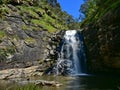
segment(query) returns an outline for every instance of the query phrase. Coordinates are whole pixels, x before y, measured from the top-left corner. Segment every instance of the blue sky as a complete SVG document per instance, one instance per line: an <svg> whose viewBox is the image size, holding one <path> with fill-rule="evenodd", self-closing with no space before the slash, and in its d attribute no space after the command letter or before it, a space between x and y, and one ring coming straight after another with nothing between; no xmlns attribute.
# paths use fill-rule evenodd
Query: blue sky
<svg viewBox="0 0 120 90"><path fill-rule="evenodd" d="M66 12L74 17L74 18L78 18L80 13L79 11L80 7L80 5L84 3L84 1L82 0L57 0L60 4L61 7L63 11L68 11Z"/></svg>

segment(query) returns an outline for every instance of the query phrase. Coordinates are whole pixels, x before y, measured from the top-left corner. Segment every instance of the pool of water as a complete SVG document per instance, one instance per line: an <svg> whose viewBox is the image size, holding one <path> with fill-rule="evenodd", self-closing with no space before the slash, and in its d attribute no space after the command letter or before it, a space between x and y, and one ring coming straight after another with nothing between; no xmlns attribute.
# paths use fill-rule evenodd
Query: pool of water
<svg viewBox="0 0 120 90"><path fill-rule="evenodd" d="M62 86L58 87L47 86L43 86L43 87L39 89L41 90L120 90L120 78L119 76L115 76L111 75L112 76L104 75L80 75L76 76L69 77L61 76L44 76L37 78L30 78L33 79L39 79L53 81L51 80L57 81L63 84ZM16 89L11 89L10 87L14 88L15 85L16 87L16 83L9 81L1 80L0 83L0 90L14 90Z"/></svg>
<svg viewBox="0 0 120 90"><path fill-rule="evenodd" d="M72 80L66 85L66 90L120 90L120 78L118 76L114 77L116 76L84 76L80 77L76 77Z"/></svg>

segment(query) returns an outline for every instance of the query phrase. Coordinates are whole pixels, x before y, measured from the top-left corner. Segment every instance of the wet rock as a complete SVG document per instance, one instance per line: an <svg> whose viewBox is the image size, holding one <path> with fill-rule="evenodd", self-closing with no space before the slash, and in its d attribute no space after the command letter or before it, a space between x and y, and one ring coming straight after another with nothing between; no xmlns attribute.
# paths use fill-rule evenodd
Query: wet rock
<svg viewBox="0 0 120 90"><path fill-rule="evenodd" d="M36 80L35 85L42 86L53 86L58 87L62 85L63 84L58 83L60 82L50 81L37 81Z"/></svg>

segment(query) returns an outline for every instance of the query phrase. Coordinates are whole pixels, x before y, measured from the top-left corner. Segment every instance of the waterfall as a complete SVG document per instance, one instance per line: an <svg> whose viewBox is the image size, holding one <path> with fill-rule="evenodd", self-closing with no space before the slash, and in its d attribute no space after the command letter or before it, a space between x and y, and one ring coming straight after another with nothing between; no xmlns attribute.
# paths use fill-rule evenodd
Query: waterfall
<svg viewBox="0 0 120 90"><path fill-rule="evenodd" d="M59 57L54 68L54 73L59 74L57 75L62 74L73 75L86 73L86 57L84 48L84 44L82 35L80 34L81 33L75 30L69 30L67 31L66 31L62 41L61 42L59 49L60 49L59 52Z"/></svg>

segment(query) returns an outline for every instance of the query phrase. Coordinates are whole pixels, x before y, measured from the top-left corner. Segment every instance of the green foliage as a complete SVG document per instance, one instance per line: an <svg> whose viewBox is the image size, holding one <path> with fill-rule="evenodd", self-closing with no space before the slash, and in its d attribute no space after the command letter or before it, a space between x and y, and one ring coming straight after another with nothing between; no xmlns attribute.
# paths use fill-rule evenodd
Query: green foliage
<svg viewBox="0 0 120 90"><path fill-rule="evenodd" d="M58 0L20 0L20 2L16 0L0 0L1 7L0 10L0 17L6 16L4 15L7 14L12 15L14 13L19 14L23 17L22 18L26 24L32 24L32 26L25 26L25 25L21 28L24 30L41 30L37 28L35 27L42 27L44 29L48 30L50 32L54 32L58 30L76 29L79 29L79 24L75 19L74 20L72 16L67 13L62 11L60 6L58 2L56 1ZM12 6L16 8L17 12L15 12L13 8L8 8L10 7L6 4L10 4L14 5Z"/></svg>
<svg viewBox="0 0 120 90"><path fill-rule="evenodd" d="M42 30L38 27L32 26L23 25L22 28L22 30L26 31L27 30L31 30L35 31L38 30Z"/></svg>
<svg viewBox="0 0 120 90"><path fill-rule="evenodd" d="M0 4L4 4L9 3L13 0L0 0Z"/></svg>
<svg viewBox="0 0 120 90"><path fill-rule="evenodd" d="M119 8L120 2L120 0L112 1L114 0L89 0L83 4L80 9L80 13L81 11L85 16L86 17L84 21L87 25L88 24L91 22L96 22L100 20L101 20L101 18L105 16L109 11L114 11L118 6Z"/></svg>
<svg viewBox="0 0 120 90"><path fill-rule="evenodd" d="M6 35L5 31L0 30L0 39L4 38Z"/></svg>
<svg viewBox="0 0 120 90"><path fill-rule="evenodd" d="M35 25L41 26L42 27L50 32L52 32L56 31L56 29L48 23L43 20L39 20L33 19L30 21Z"/></svg>
<svg viewBox="0 0 120 90"><path fill-rule="evenodd" d="M34 38L28 37L26 39L25 37L25 42L30 43L36 43L36 40Z"/></svg>
<svg viewBox="0 0 120 90"><path fill-rule="evenodd" d="M46 28L49 32L53 32L57 30L57 29L62 30L69 29L73 29L73 26L76 27L75 30L76 28L79 29L78 22L75 21L72 16L66 13L67 12L62 12L62 11L59 4L56 0L37 0L39 1L34 1L34 3L40 3L35 5L34 5L27 7L29 6L23 5L18 6L20 5L16 6L21 10L20 13L23 16L29 17L31 18L30 22L33 22L31 23L35 25L42 26L45 30ZM28 30L26 29L30 30L27 28L23 30Z"/></svg>
<svg viewBox="0 0 120 90"><path fill-rule="evenodd" d="M45 12L45 10L39 7L34 6L33 8L32 6L33 11L39 14L42 14L42 16Z"/></svg>
<svg viewBox="0 0 120 90"><path fill-rule="evenodd" d="M3 61L7 60L7 57L15 52L15 48L11 46L7 47L0 48L0 62Z"/></svg>
<svg viewBox="0 0 120 90"><path fill-rule="evenodd" d="M6 49L7 53L12 54L15 52L15 48L11 46L12 47L7 47L7 51Z"/></svg>
<svg viewBox="0 0 120 90"><path fill-rule="evenodd" d="M18 6L19 9L20 7L21 13L20 11L21 15L27 14L29 17L33 18L35 18L39 19L39 16L35 11L36 8L32 7L22 6Z"/></svg>
<svg viewBox="0 0 120 90"><path fill-rule="evenodd" d="M0 62L6 60L6 53L4 49L0 49L0 59L1 57Z"/></svg>
<svg viewBox="0 0 120 90"><path fill-rule="evenodd" d="M31 19L31 20L29 19L32 24L35 25L43 27L43 29L45 29L49 31L50 32L54 32L58 29L63 30L68 29L67 23L65 19L65 21L59 18L59 16L58 16L59 14L57 15L55 11L57 10L55 9L54 9L50 6L49 5L45 5L44 8L40 8L36 6L26 7L28 6L16 6L21 10L20 14L23 16L25 16L27 14ZM22 29L25 30L32 30L30 29L32 28L31 27L25 26L23 26ZM32 29L34 29L36 30L36 27L33 27ZM64 20L64 15L63 18ZM67 13L66 15L68 15ZM62 11L61 12L62 14Z"/></svg>
<svg viewBox="0 0 120 90"><path fill-rule="evenodd" d="M0 5L0 18L3 18L5 15L6 14L9 12L9 8L5 5Z"/></svg>
<svg viewBox="0 0 120 90"><path fill-rule="evenodd" d="M41 90L41 87L37 86L33 84L27 84L29 85L22 86L18 86L14 87L14 89L12 90Z"/></svg>
<svg viewBox="0 0 120 90"><path fill-rule="evenodd" d="M100 7L102 11L101 11L101 13L99 13L99 17L100 17L99 19L104 16L107 12L114 10L120 5L120 1L119 0L118 1L114 1L114 2L110 0L108 0L104 2L104 5L102 5L103 7L100 6ZM104 8L103 8L104 7Z"/></svg>

